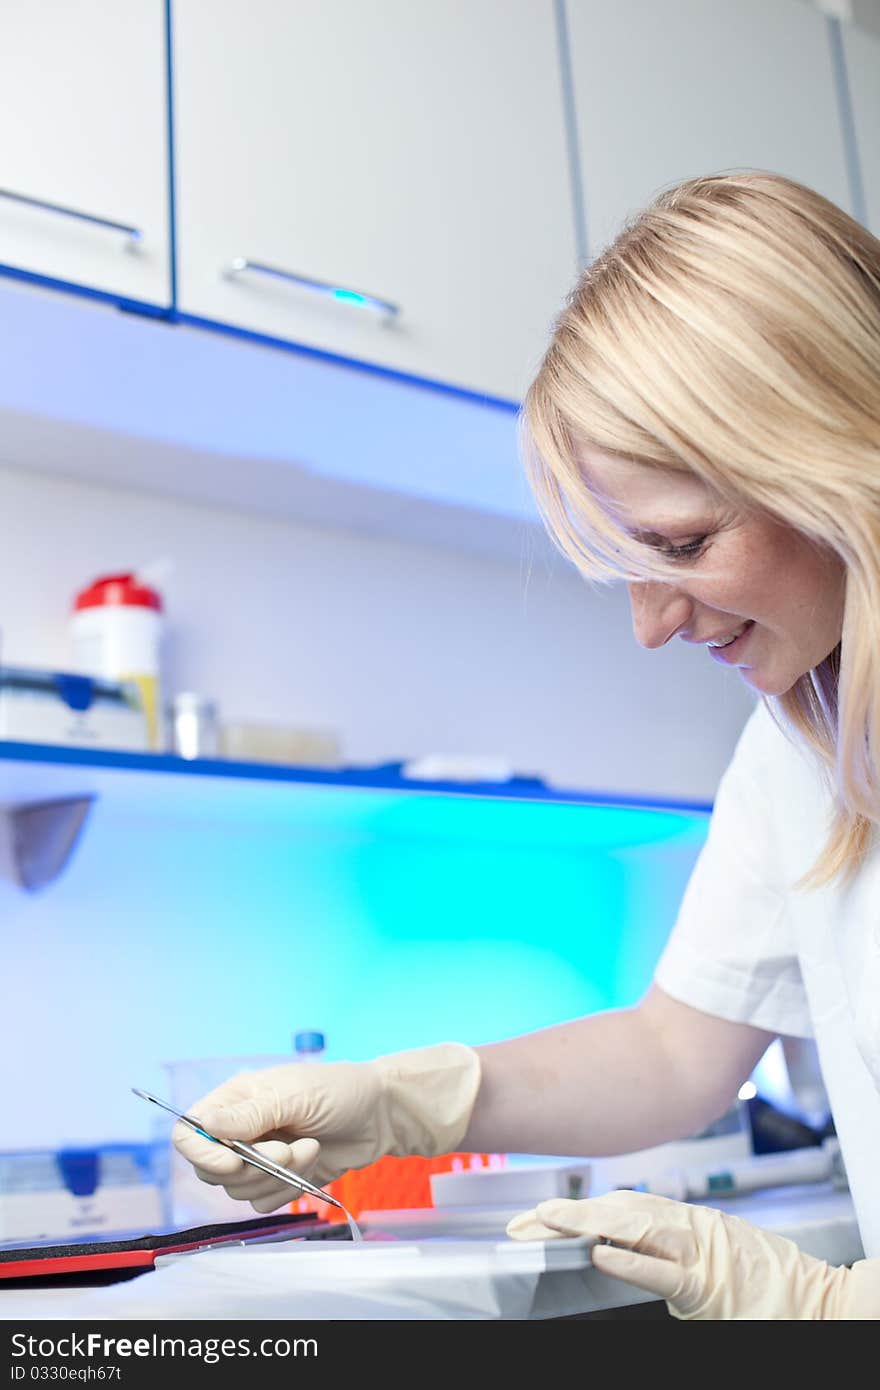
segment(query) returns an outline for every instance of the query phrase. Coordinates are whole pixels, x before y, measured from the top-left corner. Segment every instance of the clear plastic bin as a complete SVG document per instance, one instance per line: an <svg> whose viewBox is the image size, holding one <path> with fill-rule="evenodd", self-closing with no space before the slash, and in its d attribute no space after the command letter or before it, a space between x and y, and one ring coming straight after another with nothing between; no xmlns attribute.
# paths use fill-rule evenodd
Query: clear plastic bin
<svg viewBox="0 0 880 1390"><path fill-rule="evenodd" d="M171 1220L175 1226L190 1226L215 1222L247 1219L253 1215L253 1210L248 1202L231 1199L222 1187L205 1184L198 1179L191 1164L172 1148L170 1155L170 1198ZM183 1111L235 1074L290 1063L296 1059L292 1053L184 1059L161 1063L168 1079L167 1098L176 1109ZM162 1122L170 1143L170 1132L175 1122L173 1116L163 1114Z"/></svg>

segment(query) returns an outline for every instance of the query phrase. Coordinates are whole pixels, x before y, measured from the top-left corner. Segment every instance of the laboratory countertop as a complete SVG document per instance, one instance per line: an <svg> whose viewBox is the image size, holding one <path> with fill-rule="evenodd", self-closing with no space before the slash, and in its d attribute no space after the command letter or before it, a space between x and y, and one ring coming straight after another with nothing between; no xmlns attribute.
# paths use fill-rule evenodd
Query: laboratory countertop
<svg viewBox="0 0 880 1390"><path fill-rule="evenodd" d="M359 1245L337 1240L222 1247L158 1259L154 1269L124 1282L101 1287L23 1289L0 1284L0 1319L9 1320L148 1319L156 1323L178 1319L266 1320L271 1319L443 1319L536 1320L607 1315L609 1311L658 1304L653 1296L591 1268L587 1241L515 1242L504 1236L505 1223L519 1208L450 1208L364 1214L360 1220L367 1239ZM714 1206L794 1240L807 1253L845 1266L864 1256L850 1194L822 1183L774 1189L714 1202Z"/></svg>

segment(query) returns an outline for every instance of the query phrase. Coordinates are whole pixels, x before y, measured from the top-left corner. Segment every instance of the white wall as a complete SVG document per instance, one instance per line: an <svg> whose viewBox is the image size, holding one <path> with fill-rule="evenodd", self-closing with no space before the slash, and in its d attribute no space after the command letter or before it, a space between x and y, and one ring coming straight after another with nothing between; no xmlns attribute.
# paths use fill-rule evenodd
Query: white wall
<svg viewBox="0 0 880 1390"><path fill-rule="evenodd" d="M313 529L227 510L0 468L0 628L3 662L63 667L68 659L66 624L71 595L99 573L140 565L159 555L170 556L168 689L197 689L217 698L223 716L339 729L348 762L374 763L439 751L503 756L523 773L539 773L561 785L709 800L753 700L737 676L715 665L703 650L676 644L659 652L643 652L632 638L623 590L592 590L559 561L551 564L524 525L522 564L350 533Z"/></svg>

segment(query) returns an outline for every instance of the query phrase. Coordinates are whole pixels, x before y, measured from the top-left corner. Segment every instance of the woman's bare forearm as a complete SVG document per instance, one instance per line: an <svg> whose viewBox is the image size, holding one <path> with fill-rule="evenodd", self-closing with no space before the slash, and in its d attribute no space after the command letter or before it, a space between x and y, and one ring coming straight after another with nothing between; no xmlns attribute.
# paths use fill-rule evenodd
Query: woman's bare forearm
<svg viewBox="0 0 880 1390"><path fill-rule="evenodd" d="M630 1152L696 1133L725 1111L773 1037L746 1024L728 1022L683 1005L654 987L637 1007L599 1013L564 1024L476 1049L482 1062L482 1082L462 1148L467 1150L600 1156Z"/></svg>

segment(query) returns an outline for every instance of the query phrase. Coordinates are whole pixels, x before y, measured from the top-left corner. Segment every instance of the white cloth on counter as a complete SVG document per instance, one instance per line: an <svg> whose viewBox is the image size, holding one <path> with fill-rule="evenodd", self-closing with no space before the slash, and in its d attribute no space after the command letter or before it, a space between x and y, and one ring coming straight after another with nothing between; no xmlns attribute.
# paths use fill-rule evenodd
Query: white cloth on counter
<svg viewBox="0 0 880 1390"><path fill-rule="evenodd" d="M584 1240L515 1243L502 1236L500 1240L381 1243L305 1242L226 1246L156 1259L155 1269L128 1281L88 1289L16 1291L0 1289L0 1318L87 1321L150 1319L158 1321L186 1319L466 1320L527 1319L531 1314L539 1283L548 1268L560 1267L573 1277L591 1276L602 1285L610 1282L591 1268Z"/></svg>
<svg viewBox="0 0 880 1390"><path fill-rule="evenodd" d="M301 1319L306 1320L538 1320L654 1301L654 1295L594 1270L584 1239L543 1242L514 1242L502 1234L511 1211L486 1208L482 1217L494 1233L481 1240L466 1236L475 1213L458 1211L464 1222L453 1221L451 1208L376 1213L363 1226L375 1242L362 1247L342 1242L271 1242L258 1246L228 1246L159 1258L156 1268L124 1282L103 1287L47 1287L28 1291L0 1285L0 1320L44 1321ZM806 1253L836 1264L848 1264L863 1256L849 1192L811 1183L712 1203L793 1240Z"/></svg>
<svg viewBox="0 0 880 1390"><path fill-rule="evenodd" d="M814 757L779 728L763 703L750 718L719 788L706 843L691 876L675 927L655 972L656 983L671 996L702 1011L783 1035L815 1038L867 1257L880 1256L880 993L880 846L876 838L855 877L811 891L795 889L795 883L814 863L826 840L832 809L832 796Z"/></svg>

